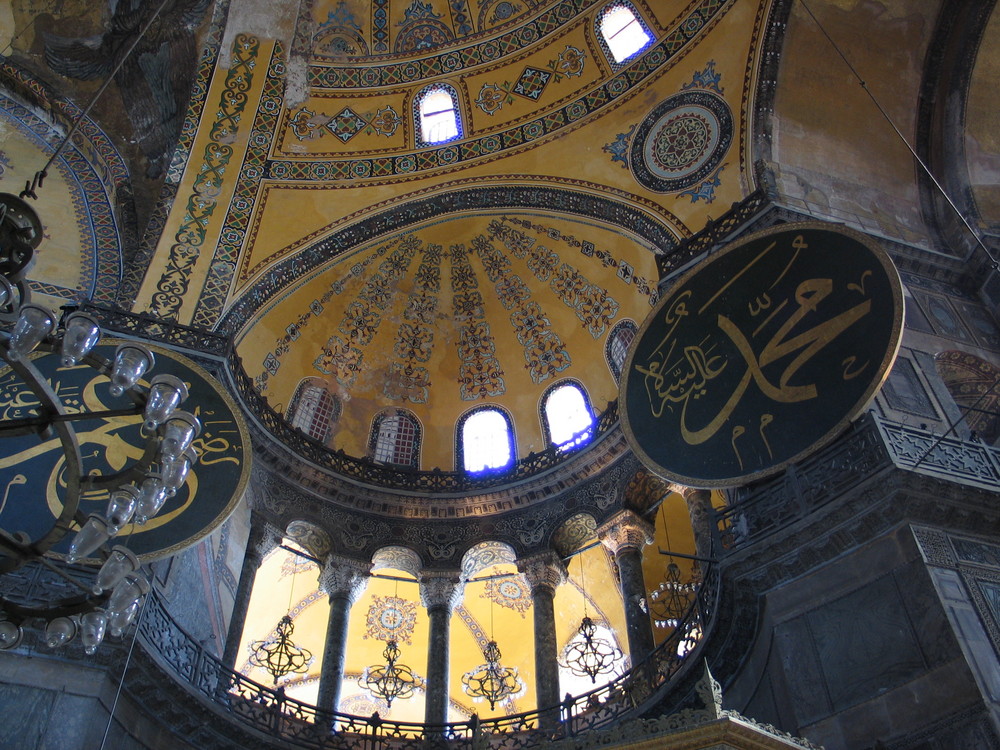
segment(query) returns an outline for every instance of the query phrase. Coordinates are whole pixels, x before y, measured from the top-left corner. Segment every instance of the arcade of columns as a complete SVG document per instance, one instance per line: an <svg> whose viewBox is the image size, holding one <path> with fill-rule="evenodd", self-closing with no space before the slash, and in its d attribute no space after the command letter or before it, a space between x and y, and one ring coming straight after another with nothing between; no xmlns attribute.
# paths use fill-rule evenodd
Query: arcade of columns
<svg viewBox="0 0 1000 750"><path fill-rule="evenodd" d="M644 660L654 649L653 633L645 605L646 594L642 566L642 549L653 541L653 524L631 509L622 510L597 529L597 536L616 562L624 608L629 654L634 665ZM320 588L329 598L329 613L316 709L334 712L338 706L343 678L349 620L352 607L366 588L372 565L331 553L327 557L319 577ZM465 582L457 571L426 570L417 576L421 601L428 614L430 631L427 666L425 724L434 725L448 722L450 624L453 611L462 601ZM533 602L533 615L536 695L539 707L557 706L560 702L558 671L558 651L554 602L557 587L568 578L563 560L552 550L516 560L517 569L527 578ZM257 571L265 557L279 545L283 534L254 512L225 645L223 663L234 670ZM696 556L703 559L710 559L712 526L710 491L678 487L687 504L694 531ZM547 718L558 721L558 714Z"/></svg>

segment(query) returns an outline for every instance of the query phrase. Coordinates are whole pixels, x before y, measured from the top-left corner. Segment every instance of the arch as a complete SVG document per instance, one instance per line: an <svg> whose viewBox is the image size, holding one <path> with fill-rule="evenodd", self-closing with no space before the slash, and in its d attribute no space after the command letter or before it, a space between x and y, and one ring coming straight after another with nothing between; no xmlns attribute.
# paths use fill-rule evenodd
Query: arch
<svg viewBox="0 0 1000 750"><path fill-rule="evenodd" d="M940 351L935 357L935 366L948 391L959 408L965 412L964 420L969 430L986 443L994 444L1000 435L1000 397L997 393L996 385L1000 380L1000 368L975 355L957 350Z"/></svg>
<svg viewBox="0 0 1000 750"><path fill-rule="evenodd" d="M369 457L376 462L389 465L419 468L419 460L422 436L421 426L417 418L409 411L397 408L384 411L376 415L373 420L369 442Z"/></svg>
<svg viewBox="0 0 1000 750"><path fill-rule="evenodd" d="M493 566L503 564L514 564L516 560L515 550L508 544L497 541L484 541L469 548L462 557L461 568L462 578L466 580L470 579L479 573Z"/></svg>
<svg viewBox="0 0 1000 750"><path fill-rule="evenodd" d="M598 38L603 49L613 67L621 66L651 44L654 36L633 6L624 0L616 0L602 8L594 19Z"/></svg>
<svg viewBox="0 0 1000 750"><path fill-rule="evenodd" d="M287 418L292 427L299 430L314 440L325 443L331 438L333 425L339 418L342 408L341 402L328 388L326 383L318 378L305 378L298 385L290 403Z"/></svg>
<svg viewBox="0 0 1000 750"><path fill-rule="evenodd" d="M615 324L609 333L606 341L605 350L606 362L616 381L620 381L628 349L638 330L636 323L629 319L624 319Z"/></svg>
<svg viewBox="0 0 1000 750"><path fill-rule="evenodd" d="M426 146L444 143L462 138L463 132L458 96L454 87L445 83L436 83L422 89L414 98L413 103L414 129L417 146Z"/></svg>
<svg viewBox="0 0 1000 750"><path fill-rule="evenodd" d="M555 444L559 450L569 450L583 445L590 441L593 436L595 419L588 395L582 384L573 379L564 379L549 387L543 394L540 401L540 408L544 434L547 444Z"/></svg>
<svg viewBox="0 0 1000 750"><path fill-rule="evenodd" d="M372 564L371 572L389 568L409 573L418 579L422 566L420 556L414 551L406 547L395 545L391 545L380 548L373 554L371 560Z"/></svg>
<svg viewBox="0 0 1000 750"><path fill-rule="evenodd" d="M557 528L552 538L552 546L560 557L566 558L581 548L589 540L596 536L597 521L590 513L578 513L569 517Z"/></svg>
<svg viewBox="0 0 1000 750"><path fill-rule="evenodd" d="M456 461L457 469L473 473L488 471L502 472L512 465L516 459L513 420L506 411L496 406L480 406L468 411L459 418L456 428Z"/></svg>
<svg viewBox="0 0 1000 750"><path fill-rule="evenodd" d="M311 522L303 520L293 520L287 525L284 536L292 541L312 556L323 561L332 549L332 542L326 531Z"/></svg>

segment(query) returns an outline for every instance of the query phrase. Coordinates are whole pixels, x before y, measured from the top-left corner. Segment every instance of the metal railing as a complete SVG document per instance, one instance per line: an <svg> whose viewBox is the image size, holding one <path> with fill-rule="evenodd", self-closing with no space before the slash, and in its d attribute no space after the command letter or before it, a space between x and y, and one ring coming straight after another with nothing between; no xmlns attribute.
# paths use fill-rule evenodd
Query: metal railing
<svg viewBox="0 0 1000 750"><path fill-rule="evenodd" d="M296 747L353 750L360 748L426 748L429 744L451 748L538 748L549 742L606 727L629 715L637 715L664 696L673 677L697 658L698 648L710 632L718 604L720 585L717 566L708 566L691 606L672 633L657 648L650 657L608 683L576 697L569 697L559 705L514 715L435 725L384 720L377 715L366 717L324 711L285 695L283 690L266 687L226 667L177 625L159 596L152 593L138 626L139 642L160 667L242 725Z"/></svg>

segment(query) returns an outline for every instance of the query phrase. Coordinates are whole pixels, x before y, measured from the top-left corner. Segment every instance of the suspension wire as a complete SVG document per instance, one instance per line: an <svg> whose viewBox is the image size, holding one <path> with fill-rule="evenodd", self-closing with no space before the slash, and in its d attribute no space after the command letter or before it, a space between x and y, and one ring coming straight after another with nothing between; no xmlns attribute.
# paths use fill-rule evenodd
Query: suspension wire
<svg viewBox="0 0 1000 750"><path fill-rule="evenodd" d="M7 57L8 53L12 51L14 42L18 40L21 36L31 29L32 29L37 19L39 14L33 16L27 25L19 32L11 37L5 48L0 53L0 57Z"/></svg>
<svg viewBox="0 0 1000 750"><path fill-rule="evenodd" d="M37 199L36 188L41 188L50 168L65 146L75 133L84 117L88 116L91 111L131 54L134 49L143 38L152 24L171 0L163 0L145 23L139 33L130 43L110 74L104 81L92 97L86 108L76 116L66 134L60 141L42 169L35 174L30 182L26 182L25 188L19 195L22 199L27 198Z"/></svg>
<svg viewBox="0 0 1000 750"><path fill-rule="evenodd" d="M1000 262L987 247L979 233L961 211L949 195L926 163L919 155L869 88L866 82L838 45L817 18L805 0L799 0L802 6L858 82L872 102L923 171L930 180L975 241L977 246L984 252L989 259L991 266L994 270L1000 270Z"/></svg>
<svg viewBox="0 0 1000 750"><path fill-rule="evenodd" d="M123 687L127 670L129 666L146 606L152 592L150 590L143 598L142 604L136 618L132 639L126 657L121 676L109 714L108 721L99 750L104 750L109 736L110 729Z"/></svg>

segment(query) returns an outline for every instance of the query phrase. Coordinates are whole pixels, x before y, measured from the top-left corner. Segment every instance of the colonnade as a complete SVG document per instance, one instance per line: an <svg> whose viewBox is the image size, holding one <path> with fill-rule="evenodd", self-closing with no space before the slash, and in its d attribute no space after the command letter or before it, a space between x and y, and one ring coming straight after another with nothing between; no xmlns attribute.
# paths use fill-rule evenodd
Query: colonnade
<svg viewBox="0 0 1000 750"><path fill-rule="evenodd" d="M654 649L654 638L645 602L646 592L642 568L642 549L653 540L653 525L633 510L623 510L596 529L599 541L609 550L616 564L625 617L628 648L633 665L645 659ZM563 560L552 550L516 560L517 567L529 584L533 603L535 685L538 707L553 709L542 715L542 721L558 721L560 700L558 650L554 602L556 589L568 578ZM335 712L341 695L351 609L364 591L371 573L371 565L330 553L319 576L320 587L329 597L329 615L321 667L317 709ZM453 612L462 602L465 582L457 571L422 571L418 577L420 599L428 614L429 632L424 723L443 724L448 720L450 626ZM278 545L281 534L254 513L222 660L234 670L256 573L266 555ZM697 556L708 557L711 531L711 496L707 490L691 490L683 492L694 524Z"/></svg>

